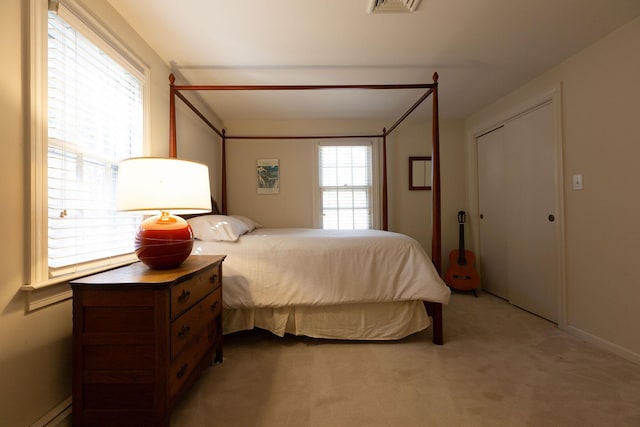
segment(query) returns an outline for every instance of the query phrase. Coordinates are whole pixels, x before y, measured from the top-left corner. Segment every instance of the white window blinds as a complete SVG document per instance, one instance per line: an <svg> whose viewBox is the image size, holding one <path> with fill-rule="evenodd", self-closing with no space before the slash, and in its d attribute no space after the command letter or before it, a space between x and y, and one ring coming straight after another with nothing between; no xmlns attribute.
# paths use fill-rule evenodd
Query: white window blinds
<svg viewBox="0 0 640 427"><path fill-rule="evenodd" d="M118 161L143 154L143 79L138 72L97 37L85 28L80 20L61 10L59 15L49 11L48 24L48 119L47 172L47 228L49 277L53 277L95 267L99 264L109 265L112 257L133 252L133 239L140 217L115 212L115 193Z"/></svg>
<svg viewBox="0 0 640 427"><path fill-rule="evenodd" d="M371 159L371 145L341 145L333 146L319 145L319 176L321 197L322 223L322 229L367 229L372 227L371 210L371 188L372 184Z"/></svg>

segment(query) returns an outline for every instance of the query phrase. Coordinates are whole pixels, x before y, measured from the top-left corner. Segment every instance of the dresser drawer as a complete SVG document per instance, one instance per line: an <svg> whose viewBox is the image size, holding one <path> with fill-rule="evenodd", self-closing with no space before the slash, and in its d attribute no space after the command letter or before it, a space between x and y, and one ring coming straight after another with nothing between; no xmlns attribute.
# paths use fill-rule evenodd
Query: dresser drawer
<svg viewBox="0 0 640 427"><path fill-rule="evenodd" d="M173 399L182 388L201 362L203 357L211 347L211 338L216 332L217 324L211 324L211 326L200 332L177 358L171 362L169 372L169 400Z"/></svg>
<svg viewBox="0 0 640 427"><path fill-rule="evenodd" d="M217 288L203 300L191 309L172 322L171 327L171 360L175 359L178 354L196 337L200 335L202 331L209 327L216 321L216 317L220 315L221 311L221 287Z"/></svg>
<svg viewBox="0 0 640 427"><path fill-rule="evenodd" d="M187 310L216 288L220 286L221 281L219 264L217 264L199 273L184 281L177 284L171 288L171 319L175 319L179 315Z"/></svg>

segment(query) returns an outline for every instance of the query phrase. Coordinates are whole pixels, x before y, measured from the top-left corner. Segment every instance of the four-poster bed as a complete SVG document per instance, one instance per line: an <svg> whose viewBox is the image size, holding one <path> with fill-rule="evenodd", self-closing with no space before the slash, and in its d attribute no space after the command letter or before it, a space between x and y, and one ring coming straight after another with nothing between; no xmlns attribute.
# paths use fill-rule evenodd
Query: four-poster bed
<svg viewBox="0 0 640 427"><path fill-rule="evenodd" d="M221 193L221 214L227 215L226 140L250 139L254 140L265 139L281 140L292 139L315 139L382 138L382 227L389 237L395 233L388 232L387 173L386 142L389 135L426 99L431 96L433 101L432 134L432 254L428 267L421 265L404 265L401 260L396 261L398 272L391 271L390 280L414 269L422 275L422 281L429 282L430 290L423 289L415 292L412 299L419 299L432 319L433 329L433 343L443 344L443 331L442 304L448 302L449 290L440 279L441 273L440 166L438 100L438 75L434 72L433 83L425 84L363 85L271 85L267 86L199 85L175 85L175 77L170 74L170 138L169 153L170 157L177 157L175 97L179 98L220 137L222 142ZM257 90L261 91L314 90L338 90L340 89L384 90L405 89L426 89L425 93L392 125L378 134L362 135L303 135L299 136L257 135L246 136L240 135L227 135L225 128L220 130L207 119L181 92L186 91L236 91ZM278 331L291 332L289 327L296 328L291 319L297 313L287 312L284 316L287 327L278 328ZM220 245L211 250L221 250L233 253L235 243L224 242ZM296 308L301 312L308 310L303 299ZM245 316L244 307L238 307L238 310L228 310L241 316ZM367 317L368 306L359 311L356 316ZM229 263L235 258L230 254L225 262L225 272ZM322 311L321 317L335 317L334 314ZM272 305L266 308L272 312L277 311L280 307ZM421 247L417 249L412 247L410 251L424 252ZM387 252L371 256L388 257ZM257 315L251 310L251 323ZM422 258L409 253L412 260ZM271 234L272 230L264 230L261 234ZM418 281L421 277L412 277L408 280ZM383 337L384 333L380 337L374 336L374 339L390 339ZM225 286L232 282L225 277ZM241 243L251 240L247 235ZM247 322L246 318L239 319L239 323ZM395 246L391 251L400 251ZM303 332L301 334L314 336L315 335ZM336 307L335 302L329 309ZM250 329L253 323L244 329ZM361 339L370 339L368 335ZM400 284L406 288L411 286Z"/></svg>

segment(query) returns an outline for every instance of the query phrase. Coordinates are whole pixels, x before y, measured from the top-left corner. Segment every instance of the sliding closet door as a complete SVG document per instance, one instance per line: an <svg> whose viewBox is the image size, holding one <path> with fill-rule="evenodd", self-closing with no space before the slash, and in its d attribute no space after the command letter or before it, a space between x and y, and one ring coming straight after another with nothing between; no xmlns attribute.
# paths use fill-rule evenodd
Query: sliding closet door
<svg viewBox="0 0 640 427"><path fill-rule="evenodd" d="M481 214L480 225L480 248L479 265L482 281L482 288L487 291L502 298L509 299L509 292L507 273L507 230L505 226L507 217L506 200L505 194L507 181L506 177L504 139L504 130L502 126L477 138L477 143L479 182L479 210Z"/></svg>
<svg viewBox="0 0 640 427"><path fill-rule="evenodd" d="M509 120L496 130L477 138L478 155L480 232L480 263L483 289L508 300L513 304L554 322L558 322L559 278L558 240L559 222L556 200L557 189L555 177L557 165L553 128L553 104L548 103Z"/></svg>
<svg viewBox="0 0 640 427"><path fill-rule="evenodd" d="M555 177L556 161L553 127L553 110L550 102L506 123L504 127L506 171L507 177L507 225L509 264L508 272L509 290L509 301L513 304L539 315L554 322L558 322L558 254L556 234L558 230L557 224L556 189Z"/></svg>

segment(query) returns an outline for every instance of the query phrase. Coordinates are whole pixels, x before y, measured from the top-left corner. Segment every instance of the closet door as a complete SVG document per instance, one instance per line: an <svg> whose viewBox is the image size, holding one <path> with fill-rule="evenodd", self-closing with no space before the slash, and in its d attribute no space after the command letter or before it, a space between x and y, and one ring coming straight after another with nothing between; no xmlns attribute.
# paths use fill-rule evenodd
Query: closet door
<svg viewBox="0 0 640 427"><path fill-rule="evenodd" d="M483 289L508 300L513 304L554 322L558 322L559 279L558 240L558 216L556 204L556 154L553 130L553 104L548 103L509 120L501 127L487 134L477 138L478 150L480 233L480 263Z"/></svg>
<svg viewBox="0 0 640 427"><path fill-rule="evenodd" d="M507 275L507 230L505 226L507 217L506 200L506 176L503 126L492 131L477 138L478 167L479 179L479 210L481 214L479 231L480 235L480 246L479 267L481 272L482 288L490 293L509 300L509 289Z"/></svg>
<svg viewBox="0 0 640 427"><path fill-rule="evenodd" d="M553 129L553 110L550 102L506 123L504 129L507 184L507 248L509 256L508 267L509 299L511 303L541 316L554 322L558 322L558 269L556 188L555 172L556 168L556 159Z"/></svg>

